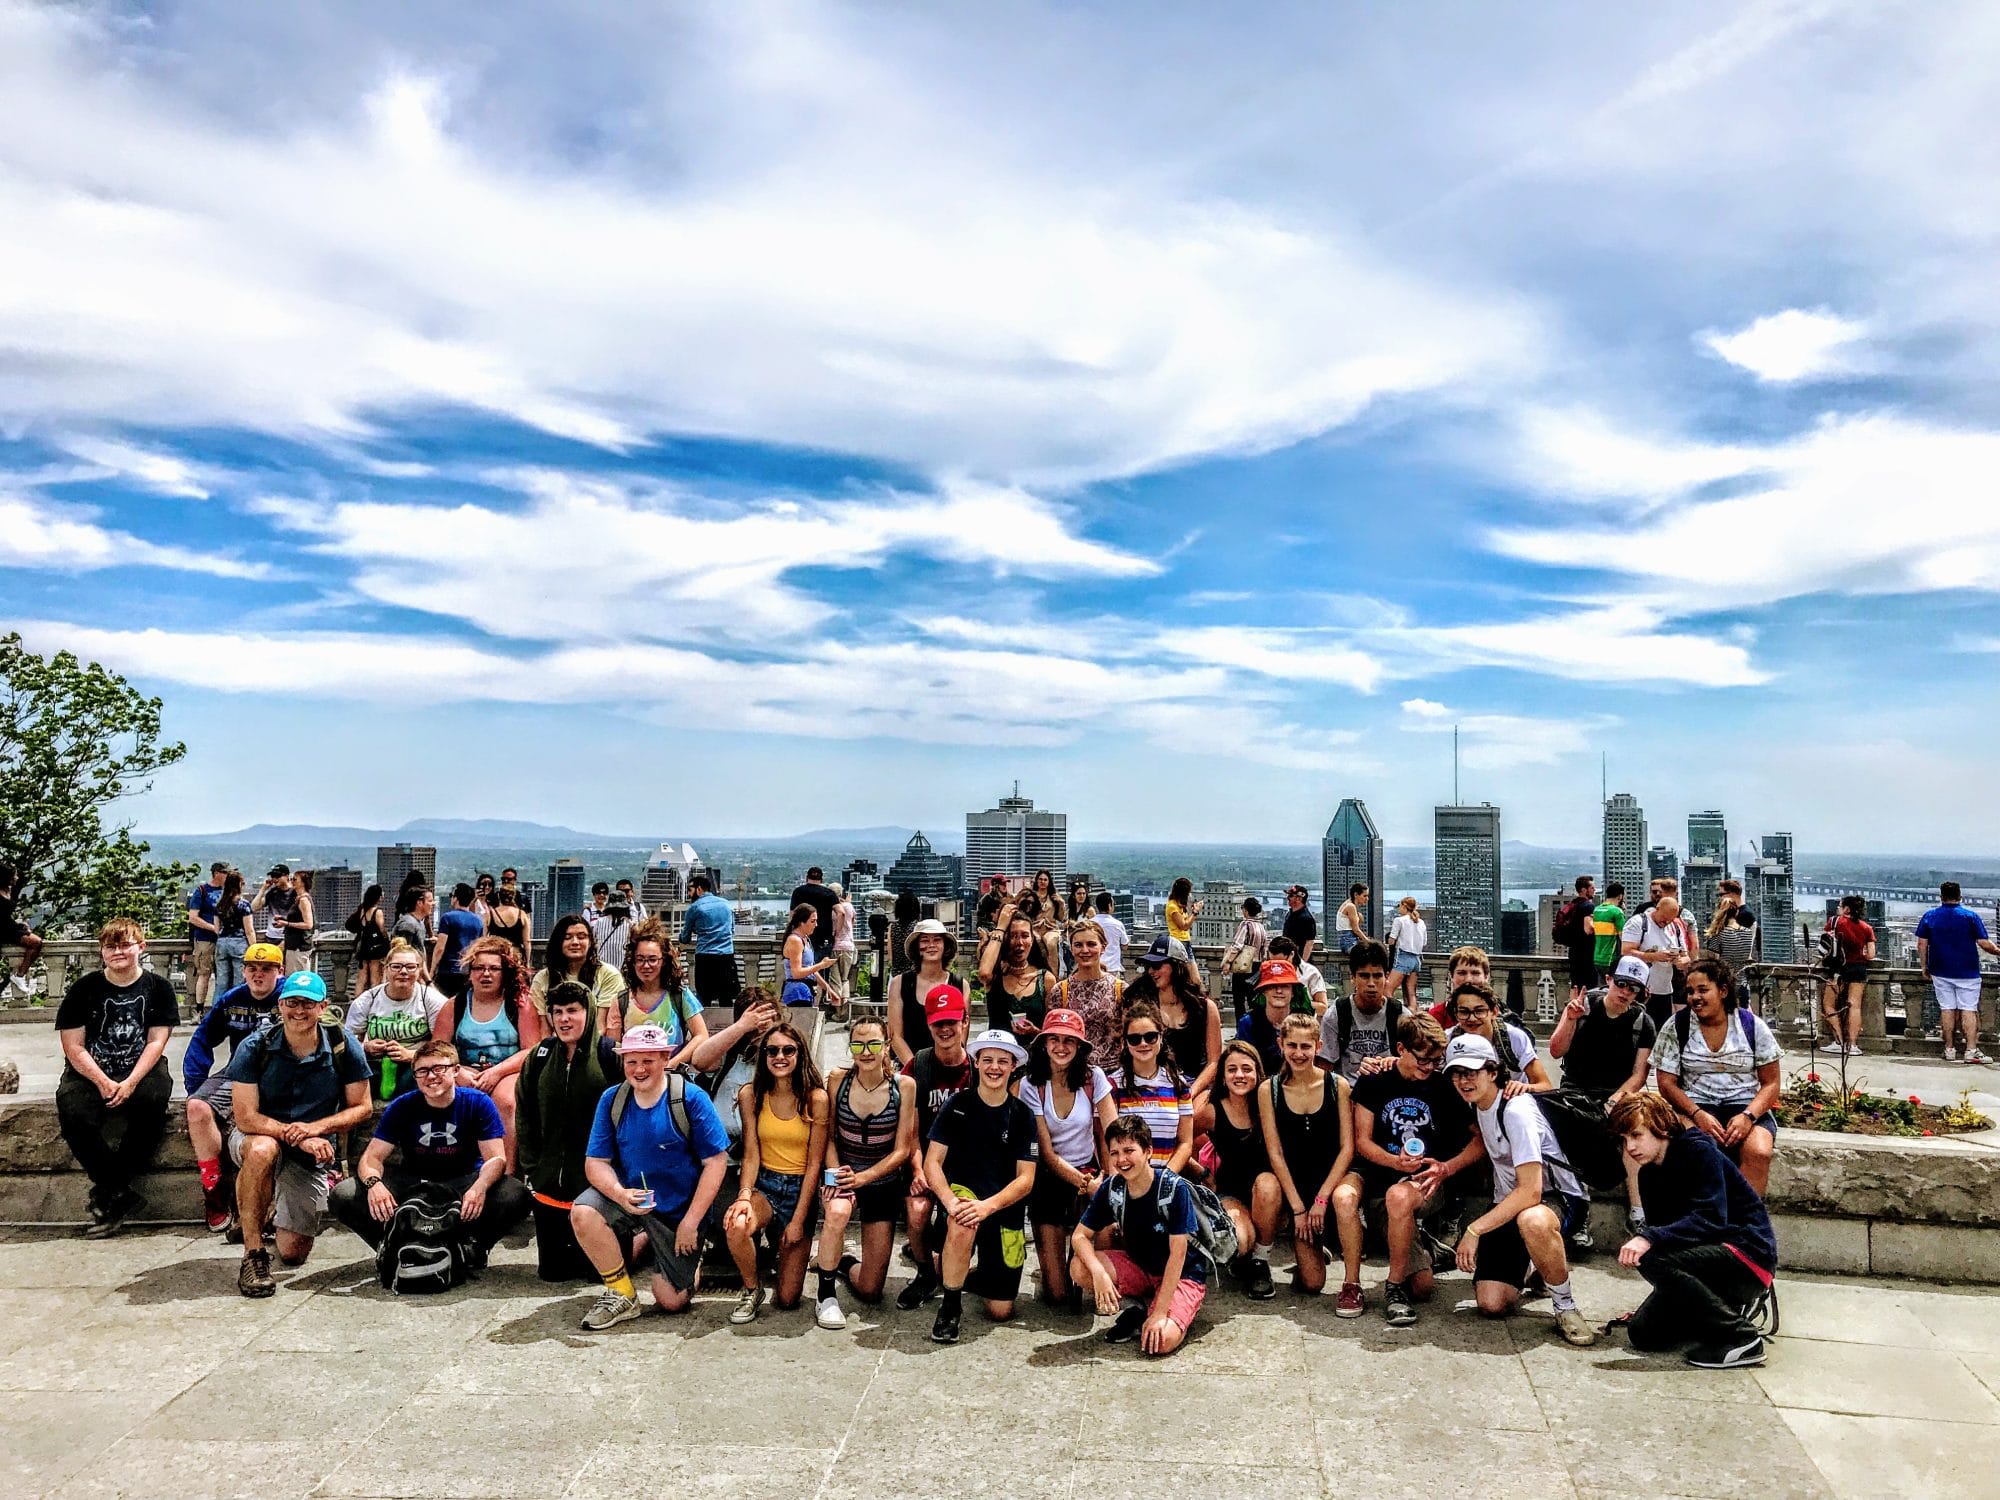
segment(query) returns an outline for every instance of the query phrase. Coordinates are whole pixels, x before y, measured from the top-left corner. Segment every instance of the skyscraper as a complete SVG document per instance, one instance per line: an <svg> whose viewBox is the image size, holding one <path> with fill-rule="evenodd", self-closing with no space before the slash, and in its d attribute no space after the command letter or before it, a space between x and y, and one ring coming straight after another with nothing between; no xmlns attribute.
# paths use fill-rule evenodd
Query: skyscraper
<svg viewBox="0 0 2000 1500"><path fill-rule="evenodd" d="M640 902L650 914L666 918L667 914L685 905L687 881L703 867L695 850L687 843L666 842L661 844L645 866L638 894Z"/></svg>
<svg viewBox="0 0 2000 1500"><path fill-rule="evenodd" d="M1643 810L1631 794L1622 792L1613 795L1605 802L1603 813L1602 862L1606 888L1614 881L1621 883L1628 894L1635 897L1646 889L1649 880L1646 859L1647 828Z"/></svg>
<svg viewBox="0 0 2000 1500"><path fill-rule="evenodd" d="M427 886L435 889L437 854L436 846L417 846L407 843L377 846L375 880L383 886L385 899L392 907L406 877L413 868L422 871Z"/></svg>
<svg viewBox="0 0 2000 1500"><path fill-rule="evenodd" d="M1384 844L1363 802L1349 797L1341 802L1322 839L1322 880L1321 947L1334 948L1335 916L1347 898L1349 887L1357 881L1368 885L1371 897L1364 913L1363 925L1369 935L1380 939L1385 929Z"/></svg>
<svg viewBox="0 0 2000 1500"><path fill-rule="evenodd" d="M551 934L556 913L553 902L548 897L547 887L541 882L524 882L519 885L524 906L529 915L531 940L546 941Z"/></svg>
<svg viewBox="0 0 2000 1500"><path fill-rule="evenodd" d="M1797 956L1797 933L1794 891L1793 841L1790 832L1763 836L1761 857L1749 862L1744 874L1745 901L1753 906L1758 918L1760 959L1768 963L1795 963Z"/></svg>
<svg viewBox="0 0 2000 1500"><path fill-rule="evenodd" d="M587 898L585 867L581 859L574 857L562 857L547 867L548 901L537 903L537 913L544 904L548 907L551 921L560 916L581 912Z"/></svg>
<svg viewBox="0 0 2000 1500"><path fill-rule="evenodd" d="M995 808L966 814L966 842L965 867L978 880L993 874L1030 875L1041 869L1049 869L1060 886L1067 871L1067 814L1036 810L1032 799L1021 797L1016 783L1013 795L1000 798Z"/></svg>
<svg viewBox="0 0 2000 1500"><path fill-rule="evenodd" d="M1713 916L1719 895L1718 885L1722 875L1722 865L1712 857L1690 854L1683 867L1681 875L1681 900L1685 915L1703 934Z"/></svg>
<svg viewBox="0 0 2000 1500"><path fill-rule="evenodd" d="M1698 858L1716 861L1720 878L1726 878L1730 872L1728 836L1724 815L1720 810L1708 810L1690 814L1688 820L1688 856L1690 861Z"/></svg>
<svg viewBox="0 0 2000 1500"><path fill-rule="evenodd" d="M363 888L362 871L343 863L315 870L312 894L316 923L321 928L338 928L359 907ZM385 899L393 904L394 891L386 891Z"/></svg>
<svg viewBox="0 0 2000 1500"><path fill-rule="evenodd" d="M1447 951L1460 945L1475 944L1491 953L1498 951L1502 885L1501 810L1489 803L1475 806L1439 806L1434 809L1434 861L1438 918L1435 947Z"/></svg>
<svg viewBox="0 0 2000 1500"><path fill-rule="evenodd" d="M1242 917L1241 906L1248 893L1247 887L1240 881L1211 879L1204 882L1199 894L1203 909L1193 925L1193 941L1198 945L1226 945L1231 940Z"/></svg>
<svg viewBox="0 0 2000 1500"><path fill-rule="evenodd" d="M1649 878L1670 878L1678 880L1680 876L1680 859L1677 851L1667 846L1652 846L1647 851L1646 859Z"/></svg>
<svg viewBox="0 0 2000 1500"><path fill-rule="evenodd" d="M908 890L922 899L935 900L958 896L964 867L962 861L955 857L938 854L921 831L916 831L883 880L886 888L897 893Z"/></svg>

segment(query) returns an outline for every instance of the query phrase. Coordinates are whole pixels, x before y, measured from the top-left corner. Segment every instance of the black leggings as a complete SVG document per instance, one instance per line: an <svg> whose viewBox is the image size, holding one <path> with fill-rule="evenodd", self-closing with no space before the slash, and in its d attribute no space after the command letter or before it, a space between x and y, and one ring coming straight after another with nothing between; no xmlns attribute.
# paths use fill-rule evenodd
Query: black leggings
<svg viewBox="0 0 2000 1500"><path fill-rule="evenodd" d="M1653 1290L1629 1321L1627 1332L1631 1348L1650 1352L1668 1351L1686 1344L1736 1344L1758 1336L1746 1313L1764 1287L1750 1268L1729 1249L1721 1244L1708 1244L1670 1251L1652 1249L1639 1261L1638 1270Z"/></svg>
<svg viewBox="0 0 2000 1500"><path fill-rule="evenodd" d="M99 1202L108 1207L107 1197L127 1191L136 1177L150 1169L163 1135L173 1083L164 1057L151 1068L121 1105L109 1108L96 1086L66 1066L57 1086L56 1100L59 1129L74 1156L92 1183Z"/></svg>

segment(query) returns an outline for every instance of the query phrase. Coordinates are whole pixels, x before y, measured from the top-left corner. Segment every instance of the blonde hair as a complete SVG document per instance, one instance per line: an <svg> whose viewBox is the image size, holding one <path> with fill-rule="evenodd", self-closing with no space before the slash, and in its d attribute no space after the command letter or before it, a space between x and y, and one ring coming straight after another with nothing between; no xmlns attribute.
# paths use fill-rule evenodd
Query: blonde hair
<svg viewBox="0 0 2000 1500"><path fill-rule="evenodd" d="M1407 914L1414 914L1418 909L1418 902L1414 896L1406 896L1398 903L1398 911Z"/></svg>
<svg viewBox="0 0 2000 1500"><path fill-rule="evenodd" d="M1475 966L1483 973L1491 975L1491 964L1489 956L1484 949L1474 945L1463 945L1453 950L1450 956L1448 968L1455 969L1462 963L1469 963Z"/></svg>

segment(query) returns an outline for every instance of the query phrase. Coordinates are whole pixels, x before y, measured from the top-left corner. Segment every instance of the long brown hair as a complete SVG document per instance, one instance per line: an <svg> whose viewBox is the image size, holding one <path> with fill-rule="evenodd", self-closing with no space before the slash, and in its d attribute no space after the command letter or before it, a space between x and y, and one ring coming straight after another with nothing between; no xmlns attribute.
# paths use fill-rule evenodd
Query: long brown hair
<svg viewBox="0 0 2000 1500"><path fill-rule="evenodd" d="M752 1084L752 1112L760 1112L765 1099L778 1083L766 1060L765 1049L775 1037L788 1036L799 1048L791 1085L801 1116L809 1117L811 1095L825 1086L806 1037L788 1018L772 1026L758 1041Z"/></svg>
<svg viewBox="0 0 2000 1500"><path fill-rule="evenodd" d="M1133 1056L1125 1036L1134 1021L1149 1020L1161 1033L1156 1055L1159 1070L1170 1079L1177 1096L1185 1097L1187 1093L1186 1083L1179 1071L1166 1037L1167 1027L1159 1007L1152 1000L1141 998L1126 1005L1119 1028L1120 1062L1121 1076L1128 1082L1135 1077Z"/></svg>

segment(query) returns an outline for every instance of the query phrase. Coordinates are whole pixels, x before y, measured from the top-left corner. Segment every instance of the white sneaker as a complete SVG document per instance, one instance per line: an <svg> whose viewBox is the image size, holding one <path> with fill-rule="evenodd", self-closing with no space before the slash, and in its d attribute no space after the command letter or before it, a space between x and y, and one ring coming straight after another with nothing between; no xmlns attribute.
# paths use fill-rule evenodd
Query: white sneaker
<svg viewBox="0 0 2000 1500"><path fill-rule="evenodd" d="M816 1323L821 1329L840 1330L845 1328L846 1320L837 1298L830 1296L819 1301L816 1310Z"/></svg>
<svg viewBox="0 0 2000 1500"><path fill-rule="evenodd" d="M1991 1060L1976 1046L1967 1050L1962 1061L1969 1064L1987 1064Z"/></svg>
<svg viewBox="0 0 2000 1500"><path fill-rule="evenodd" d="M34 993L32 981L25 975L17 973L10 977L10 984L14 991L23 996L30 996Z"/></svg>
<svg viewBox="0 0 2000 1500"><path fill-rule="evenodd" d="M629 1297L608 1287L584 1317L580 1326L589 1331L603 1331L623 1322L639 1318L641 1314L641 1307L636 1297Z"/></svg>
<svg viewBox="0 0 2000 1500"><path fill-rule="evenodd" d="M737 1305L730 1314L728 1320L732 1324L746 1324L755 1320L759 1315L763 1299L762 1287L747 1287L740 1293Z"/></svg>
<svg viewBox="0 0 2000 1500"><path fill-rule="evenodd" d="M1957 1061L1959 1056L1956 1047L1948 1046L1944 1048L1942 1056L1944 1061L1951 1062Z"/></svg>

